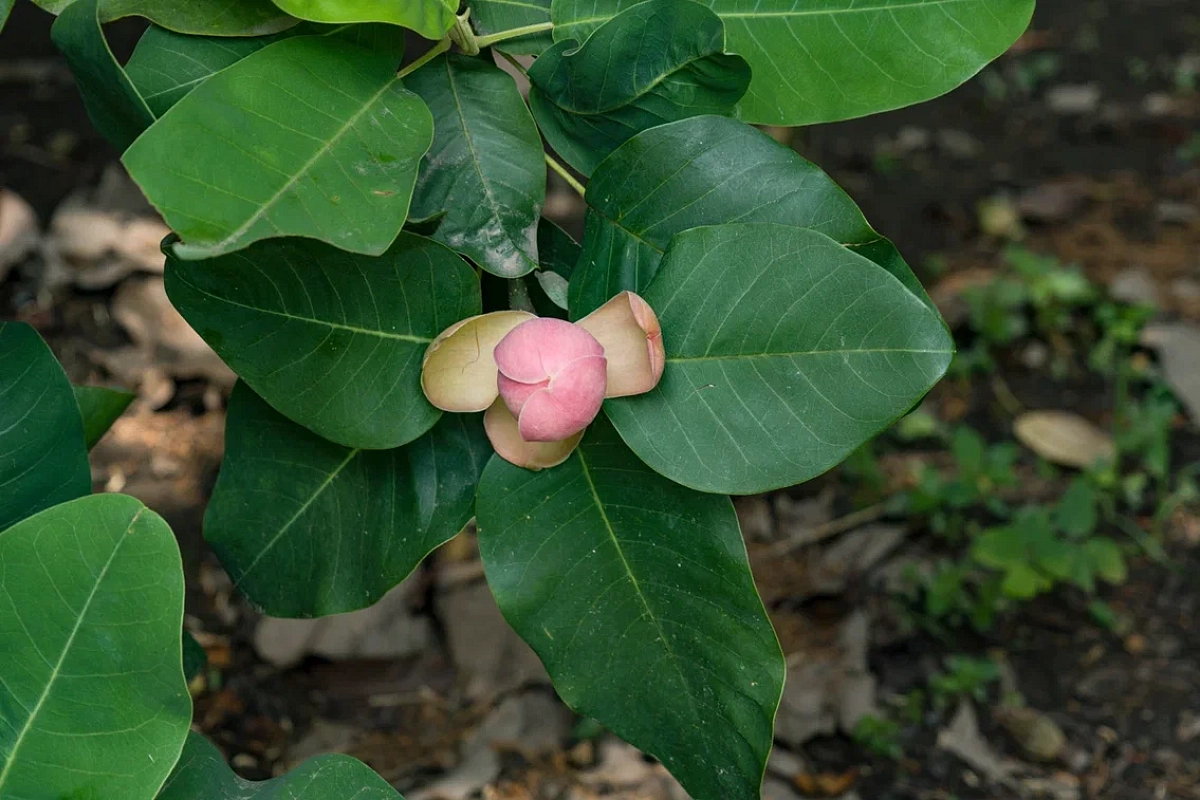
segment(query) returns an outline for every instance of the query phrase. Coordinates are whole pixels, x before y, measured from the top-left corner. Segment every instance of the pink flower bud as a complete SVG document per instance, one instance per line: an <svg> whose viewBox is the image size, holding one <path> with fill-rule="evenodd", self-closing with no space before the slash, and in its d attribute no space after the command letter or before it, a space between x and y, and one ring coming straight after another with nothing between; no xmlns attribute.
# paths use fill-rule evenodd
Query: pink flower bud
<svg viewBox="0 0 1200 800"><path fill-rule="evenodd" d="M605 396L607 365L604 348L590 333L575 324L552 318L535 318L516 325L496 346L494 356L498 371L497 386L501 397L512 414L517 417L520 436L528 442L552 442L564 440L583 430L598 414Z"/></svg>

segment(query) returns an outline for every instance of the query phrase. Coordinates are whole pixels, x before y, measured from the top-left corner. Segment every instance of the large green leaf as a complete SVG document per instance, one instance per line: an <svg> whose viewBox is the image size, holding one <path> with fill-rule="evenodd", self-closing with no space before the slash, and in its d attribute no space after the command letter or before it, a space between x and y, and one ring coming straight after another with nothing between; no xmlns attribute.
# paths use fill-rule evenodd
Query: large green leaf
<svg viewBox="0 0 1200 800"><path fill-rule="evenodd" d="M750 85L750 68L742 57L725 53L725 32L720 18L707 8L690 0L653 0L632 7L598 28L581 46L574 40L561 40L539 57L529 70L530 104L538 125L554 150L584 175L590 175L602 159L637 132L672 121L705 114L729 114Z"/></svg>
<svg viewBox="0 0 1200 800"><path fill-rule="evenodd" d="M104 387L88 386L75 386L74 390L75 398L83 421L86 446L89 450L95 446L137 396L124 391Z"/></svg>
<svg viewBox="0 0 1200 800"><path fill-rule="evenodd" d="M14 0L0 0L0 32L2 32L14 4Z"/></svg>
<svg viewBox="0 0 1200 800"><path fill-rule="evenodd" d="M280 777L262 782L249 782L241 779L231 770L215 746L198 733L191 733L188 738L179 761L156 800L404 800L401 796L378 775L360 761L345 755L323 755L308 760L292 771Z"/></svg>
<svg viewBox="0 0 1200 800"><path fill-rule="evenodd" d="M296 24L297 20L284 14L268 0L100 0L101 18L106 22L129 16L142 16L163 27L187 34L230 36L259 36L274 33ZM66 9L75 0L33 0L41 8L56 14Z"/></svg>
<svg viewBox="0 0 1200 800"><path fill-rule="evenodd" d="M750 0L700 0L724 20L729 48L745 57L754 72L749 91L738 107L738 116L747 122L778 125L802 125L852 118L929 100L958 86L1007 49L1028 26L1036 0ZM637 0L554 0L554 39L582 39L616 14L634 5Z"/></svg>
<svg viewBox="0 0 1200 800"><path fill-rule="evenodd" d="M784 659L753 583L734 510L728 498L698 494L652 473L634 456L602 418L589 429L581 445L563 465L539 472L525 471L494 456L481 478L478 503L479 545L489 584L505 617L540 656L564 702L661 760L693 797L714 800L757 800L784 678Z"/></svg>
<svg viewBox="0 0 1200 800"><path fill-rule="evenodd" d="M91 496L56 506L0 533L0 797L12 800L27 798L111 798L152 800L180 753L191 719L191 701L183 674L180 630L183 616L184 584L181 557L172 532L161 518L131 497L111 494Z"/></svg>
<svg viewBox="0 0 1200 800"><path fill-rule="evenodd" d="M240 383L231 396L226 429L227 453L205 517L204 535L241 591L268 614L285 617L312 617L348 611L371 605L410 574L429 552L458 533L472 517L476 483L491 450L478 415L447 415L427 435L404 447L381 451L350 449L325 441L278 414Z"/></svg>
<svg viewBox="0 0 1200 800"><path fill-rule="evenodd" d="M439 39L453 26L456 12L459 4L457 0L275 0L275 4L294 17L318 22L337 23L377 22L399 25L413 30L428 39Z"/></svg>
<svg viewBox="0 0 1200 800"><path fill-rule="evenodd" d="M451 54L439 57L406 78L408 87L425 101L434 116L435 139L421 167L412 204L412 216L421 220L445 212L433 236L499 277L514 278L532 271L537 263L536 226L545 197L546 167L539 132L514 80L488 60Z"/></svg>
<svg viewBox="0 0 1200 800"><path fill-rule="evenodd" d="M331 37L302 36L276 42L214 75L184 97L128 150L123 159L131 174L182 241L172 247L178 258L207 258L241 249L258 240L283 236L313 237L350 251L377 255L387 250L405 221L419 162L432 140L432 119L423 102L399 83L393 53L362 48Z"/></svg>
<svg viewBox="0 0 1200 800"><path fill-rule="evenodd" d="M353 43L388 51L398 61L402 57L404 45L403 30L391 25L354 25L326 26L304 23L272 36L232 38L228 37L184 35L152 25L141 38L125 69L130 80L155 115L160 116L180 99L212 75L277 41L299 35L330 35Z"/></svg>
<svg viewBox="0 0 1200 800"><path fill-rule="evenodd" d="M434 425L441 412L427 402L419 384L423 355L436 335L456 321L481 312L479 283L469 266L445 246L404 232L383 257L358 256L312 241L278 240L261 243L247 250L201 263L169 259L165 285L170 299L201 337L258 393L287 417L328 439L346 446L383 449L411 442Z"/></svg>
<svg viewBox="0 0 1200 800"><path fill-rule="evenodd" d="M97 0L78 0L63 11L52 27L52 38L67 59L93 125L116 148L123 151L155 121L155 117L135 88L109 48L101 27Z"/></svg>
<svg viewBox="0 0 1200 800"><path fill-rule="evenodd" d="M0 531L28 516L59 503L87 495L92 489L83 425L70 383L49 349L33 328L25 324L0 322Z"/></svg>
<svg viewBox="0 0 1200 800"><path fill-rule="evenodd" d="M891 244L872 229L851 199L820 169L766 135L742 123L722 116L694 117L646 131L622 145L594 172L586 193L588 207L581 260L572 280L570 300L572 318L579 319L622 290L641 291L650 283L672 235L689 228L730 222L773 222L812 228L856 249L891 272L931 307L919 282Z"/></svg>
<svg viewBox="0 0 1200 800"><path fill-rule="evenodd" d="M954 346L940 318L886 271L817 231L766 223L697 228L677 235L644 297L659 316L667 361L661 383L648 394L606 402L606 412L630 447L652 468L673 480L702 491L747 495L799 483L825 472L912 407L946 371Z"/></svg>
<svg viewBox="0 0 1200 800"><path fill-rule="evenodd" d="M494 34L535 25L550 25L551 0L470 0L471 21L480 35ZM505 40L496 44L495 48L514 55L539 55L553 43L552 33L548 30Z"/></svg>

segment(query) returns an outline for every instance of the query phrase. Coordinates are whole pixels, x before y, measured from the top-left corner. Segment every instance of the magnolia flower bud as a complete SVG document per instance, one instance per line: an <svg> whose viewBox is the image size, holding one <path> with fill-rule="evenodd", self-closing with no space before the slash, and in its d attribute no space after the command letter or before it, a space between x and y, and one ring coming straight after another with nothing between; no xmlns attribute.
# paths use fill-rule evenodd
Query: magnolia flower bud
<svg viewBox="0 0 1200 800"><path fill-rule="evenodd" d="M589 333L575 324L552 318L535 318L522 323L511 330L495 348L494 355L498 370L498 390L508 408L518 420L518 432L527 442L549 442L563 440L583 430L597 416L605 396L607 365L604 347Z"/></svg>

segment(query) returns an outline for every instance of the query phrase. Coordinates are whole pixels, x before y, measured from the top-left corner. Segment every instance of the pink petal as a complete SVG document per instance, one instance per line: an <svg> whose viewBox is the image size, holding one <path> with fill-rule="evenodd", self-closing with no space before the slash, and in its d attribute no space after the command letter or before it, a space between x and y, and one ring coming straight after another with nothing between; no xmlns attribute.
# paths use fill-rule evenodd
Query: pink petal
<svg viewBox="0 0 1200 800"><path fill-rule="evenodd" d="M574 324L554 318L534 318L519 324L506 335L495 348L495 357L500 373L520 383L539 383L553 376L569 363L585 356L604 356L604 349L591 334Z"/></svg>
<svg viewBox="0 0 1200 800"><path fill-rule="evenodd" d="M602 356L586 356L570 363L549 381L548 385L529 394L519 414L519 431L524 440L542 442L562 440L585 429L596 417L603 403L606 378L606 359ZM502 388L502 398L509 401Z"/></svg>
<svg viewBox="0 0 1200 800"><path fill-rule="evenodd" d="M582 431L561 441L547 442L528 442L520 436L517 419L511 413L503 400L497 399L484 415L485 430L494 449L500 457L516 465L527 469L538 470L555 466L564 462L575 449L582 437Z"/></svg>
<svg viewBox="0 0 1200 800"><path fill-rule="evenodd" d="M659 321L652 308L637 294L628 291L618 294L576 324L591 333L603 347L608 364L606 397L619 397L640 394L651 390L659 383L665 364L665 354Z"/></svg>

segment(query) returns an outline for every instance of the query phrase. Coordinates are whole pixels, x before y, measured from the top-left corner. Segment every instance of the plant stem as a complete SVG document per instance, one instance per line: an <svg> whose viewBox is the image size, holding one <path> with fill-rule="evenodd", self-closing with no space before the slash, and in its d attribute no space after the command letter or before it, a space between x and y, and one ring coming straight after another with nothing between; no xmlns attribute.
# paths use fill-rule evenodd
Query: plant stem
<svg viewBox="0 0 1200 800"><path fill-rule="evenodd" d="M565 166L560 163L548 153L544 154L546 163L576 191L581 197L585 197L586 191L585 186L572 176Z"/></svg>
<svg viewBox="0 0 1200 800"><path fill-rule="evenodd" d="M513 56L501 51L497 51L501 57L502 57L507 61L518 71L522 74L528 76L528 71L523 64Z"/></svg>
<svg viewBox="0 0 1200 800"><path fill-rule="evenodd" d="M446 37L438 41L430 50L414 61L399 71L397 78L404 78L441 54L449 50L451 43L450 37Z"/></svg>
<svg viewBox="0 0 1200 800"><path fill-rule="evenodd" d="M552 30L554 26L552 22L544 22L512 29L485 36L479 37L476 40L480 48L491 46L496 43L526 35Z"/></svg>
<svg viewBox="0 0 1200 800"><path fill-rule="evenodd" d="M772 549L775 555L783 556L802 546L809 545L840 534L874 521L885 515L889 508L888 502L884 501L851 513L823 524L803 529L796 534L775 544Z"/></svg>

